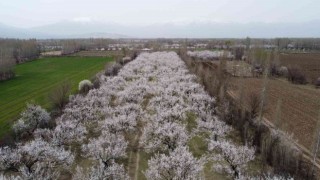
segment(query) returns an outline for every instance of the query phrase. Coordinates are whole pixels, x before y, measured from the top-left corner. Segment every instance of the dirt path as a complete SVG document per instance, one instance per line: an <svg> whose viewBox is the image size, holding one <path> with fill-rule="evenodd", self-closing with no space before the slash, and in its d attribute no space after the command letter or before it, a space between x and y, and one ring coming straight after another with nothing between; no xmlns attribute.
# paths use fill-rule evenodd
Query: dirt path
<svg viewBox="0 0 320 180"><path fill-rule="evenodd" d="M130 178L134 180L138 180L139 176L140 162L140 143L139 145L141 134L142 136L142 131L144 126L142 122L140 121L138 121L137 130L136 134L134 138L130 143L131 148L129 157L128 166L128 171Z"/></svg>
<svg viewBox="0 0 320 180"><path fill-rule="evenodd" d="M138 180L139 169L140 155L140 151L138 148L136 160L136 164L135 175L134 180Z"/></svg>
<svg viewBox="0 0 320 180"><path fill-rule="evenodd" d="M135 179L136 175L137 167L139 167L139 162L138 162L140 157L139 156L139 151L137 147L139 146L139 141L140 137L139 134L137 134L134 139L131 143L132 144L131 147L132 148L130 152L128 164L128 172L131 179Z"/></svg>

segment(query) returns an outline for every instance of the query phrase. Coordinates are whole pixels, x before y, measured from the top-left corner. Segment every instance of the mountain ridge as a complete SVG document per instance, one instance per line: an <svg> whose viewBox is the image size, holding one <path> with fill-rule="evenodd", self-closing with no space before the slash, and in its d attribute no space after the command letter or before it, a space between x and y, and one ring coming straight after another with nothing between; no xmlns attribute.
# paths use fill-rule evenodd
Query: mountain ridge
<svg viewBox="0 0 320 180"><path fill-rule="evenodd" d="M192 22L183 24L167 23L163 23L144 25L125 25L114 23L90 22L61 21L57 23L30 28L17 28L5 25L0 23L0 37L23 38L74 38L154 38L243 38L249 36L255 38L295 37L320 37L320 21L314 21L298 23L265 23L261 22L253 23L228 23L206 22Z"/></svg>

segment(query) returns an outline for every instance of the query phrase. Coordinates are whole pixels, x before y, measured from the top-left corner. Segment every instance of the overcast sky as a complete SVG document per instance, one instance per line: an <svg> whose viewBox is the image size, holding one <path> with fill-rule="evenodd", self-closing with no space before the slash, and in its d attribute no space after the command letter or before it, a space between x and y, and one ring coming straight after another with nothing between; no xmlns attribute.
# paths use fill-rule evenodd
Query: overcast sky
<svg viewBox="0 0 320 180"><path fill-rule="evenodd" d="M177 23L196 22L234 22L238 23L261 22L306 22L320 19L320 0L156 0L62 0L0 0L0 22L8 25L20 27L30 27L39 26L64 21L80 21L89 22L93 21L104 22L112 22L124 24L148 24L173 22Z"/></svg>

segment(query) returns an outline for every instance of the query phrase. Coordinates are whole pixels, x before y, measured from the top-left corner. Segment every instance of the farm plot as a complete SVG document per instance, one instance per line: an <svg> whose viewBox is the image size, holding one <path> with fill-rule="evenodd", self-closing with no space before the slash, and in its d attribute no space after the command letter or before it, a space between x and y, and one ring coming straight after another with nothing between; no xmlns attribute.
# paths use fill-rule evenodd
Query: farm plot
<svg viewBox="0 0 320 180"><path fill-rule="evenodd" d="M108 57L123 56L123 52L121 51L104 51L93 50L89 51L80 51L71 55L72 56L89 57Z"/></svg>
<svg viewBox="0 0 320 180"><path fill-rule="evenodd" d="M319 120L320 98L320 91L311 87L303 85L295 85L288 82L284 80L278 79L269 79L267 86L267 97L266 95L267 107L266 118L271 122L275 123L277 114L280 116L279 122L282 126L281 128L290 134L294 134L294 139L297 139L299 143L306 147L306 148L310 148L313 140L313 136L317 121ZM241 85L243 88L243 93L244 95L248 94L252 92L256 92L260 93L262 89L263 83L263 79L253 78L231 78L230 83L233 87L230 91L238 95L239 96ZM277 106L277 104L280 108L277 113Z"/></svg>
<svg viewBox="0 0 320 180"><path fill-rule="evenodd" d="M236 61L227 61L226 64L226 71L233 76L238 77L252 77L253 75L253 70L252 65L251 65L244 61L240 61L234 60Z"/></svg>
<svg viewBox="0 0 320 180"><path fill-rule="evenodd" d="M318 53L303 53L299 54L280 54L280 64L284 66L296 66L300 67L302 71L306 74L307 80L310 82L308 83L313 83L316 79L320 77L320 54Z"/></svg>
<svg viewBox="0 0 320 180"><path fill-rule="evenodd" d="M90 58L60 57L58 58L45 58L23 64L17 65L15 69L16 75L14 79L2 82L0 82L0 137L10 129L10 124L15 120L16 120L21 111L25 108L27 102L33 101L47 108L50 108L50 104L48 101L48 94L61 83L66 80L70 82L74 93L77 88L79 82L84 79L90 78L100 71L104 69L104 64L112 59L108 58Z"/></svg>
<svg viewBox="0 0 320 180"><path fill-rule="evenodd" d="M246 169L248 163L255 159L254 148L239 145L230 138L234 130L218 119L214 111L215 100L209 96L197 82L196 76L190 74L182 60L173 52L142 53L136 60L129 63L121 69L118 75L111 77L101 76L101 87L90 91L87 95L77 95L73 97L61 116L56 121L56 127L52 129L38 129L33 132L34 140L19 144L15 149L6 148L0 149L0 155L6 153L8 157L5 162L0 160L0 167L7 167L7 171L12 169L12 166L4 166L9 162L14 165L14 169L22 169L24 172L16 172L12 175L24 177L41 178L44 169L48 177L58 177L57 173L66 178L83 179L183 179L224 178L228 176L235 178L252 175ZM25 156L38 157L29 168L22 168L26 166L25 158L19 159L21 151ZM59 157L55 152L61 152ZM30 150L25 152L24 148ZM32 149L37 149L36 153Z"/></svg>
<svg viewBox="0 0 320 180"><path fill-rule="evenodd" d="M41 53L41 56L47 57L56 56L61 56L62 55L62 51L48 51L50 52L45 52Z"/></svg>

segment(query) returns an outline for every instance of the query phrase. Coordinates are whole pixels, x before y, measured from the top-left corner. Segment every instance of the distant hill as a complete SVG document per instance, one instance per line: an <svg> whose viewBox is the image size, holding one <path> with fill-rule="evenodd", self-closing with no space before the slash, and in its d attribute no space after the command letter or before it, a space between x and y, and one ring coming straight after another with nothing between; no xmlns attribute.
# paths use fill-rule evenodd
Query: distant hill
<svg viewBox="0 0 320 180"><path fill-rule="evenodd" d="M43 26L42 26L31 28L30 30L39 32L52 34L61 38L127 38L130 37L117 32L122 28L118 28L118 25L114 24L94 23L75 22L71 21L65 21L57 23Z"/></svg>
<svg viewBox="0 0 320 180"><path fill-rule="evenodd" d="M97 33L87 33L83 34L69 35L64 36L67 38L110 38L114 39L121 38L130 38L129 36L121 35L121 34L105 33L101 33L95 32Z"/></svg>
<svg viewBox="0 0 320 180"><path fill-rule="evenodd" d="M221 23L205 22L180 24L168 23L162 23L147 25L123 25L115 23L87 22L81 22L66 21L58 23L31 29L39 32L59 35L74 34L72 35L89 34L96 32L106 32L119 38L123 34L130 37L143 38L186 38L184 37L193 38L223 38L228 37L232 38L255 37L271 38L276 37L320 37L320 21L315 21L300 23L248 23L244 24L238 23Z"/></svg>
<svg viewBox="0 0 320 180"><path fill-rule="evenodd" d="M204 22L180 24L168 23L145 25L123 25L115 23L85 22L64 21L58 23L26 29L16 28L0 24L0 37L31 38L113 38L243 38L247 36L261 38L288 37L320 37L320 21L316 21L300 23L248 23L244 24L238 23L222 23Z"/></svg>
<svg viewBox="0 0 320 180"><path fill-rule="evenodd" d="M73 25L69 32L66 25L64 27L52 25L44 27L26 29L13 27L2 24L0 24L0 38L19 38L24 39L35 38L39 39L54 38L127 38L129 37L124 35L113 33L107 33L98 29L94 31L89 31L85 29L90 29L87 27L82 27L80 28L84 31L75 31L72 28L78 29L79 27L74 26ZM55 29L59 29L59 27L62 27L61 31L57 30L55 32ZM96 31L100 30L100 32Z"/></svg>
<svg viewBox="0 0 320 180"><path fill-rule="evenodd" d="M27 29L18 28L5 25L0 23L0 38L19 38L23 39L34 38L43 38L50 37L42 33L37 33L33 31L31 31Z"/></svg>

